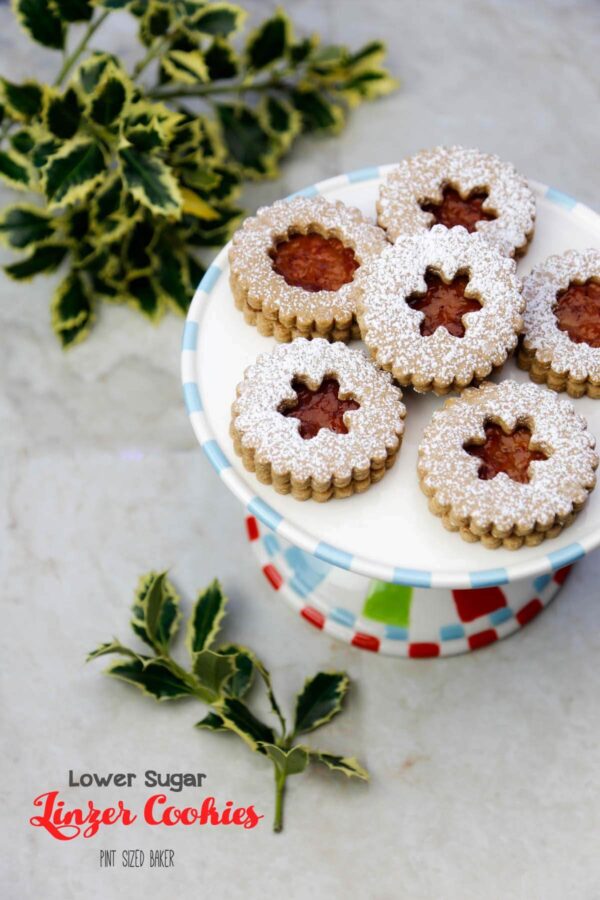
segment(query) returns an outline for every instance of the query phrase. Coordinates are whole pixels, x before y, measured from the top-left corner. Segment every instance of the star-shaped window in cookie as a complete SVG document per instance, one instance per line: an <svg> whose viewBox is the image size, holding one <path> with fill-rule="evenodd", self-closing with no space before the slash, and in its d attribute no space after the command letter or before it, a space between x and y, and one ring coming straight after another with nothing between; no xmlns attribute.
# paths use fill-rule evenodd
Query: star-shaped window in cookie
<svg viewBox="0 0 600 900"><path fill-rule="evenodd" d="M297 418L300 423L299 433L302 438L307 440L316 436L321 429L328 429L337 434L348 434L348 429L344 421L345 412L360 409L360 404L352 398L339 398L340 385L334 377L327 377L315 391L298 379L293 379L292 386L298 398L279 410L283 416Z"/></svg>
<svg viewBox="0 0 600 900"><path fill-rule="evenodd" d="M513 480L521 484L527 484L530 479L529 467L531 462L548 459L547 455L543 451L531 449L531 440L532 434L530 428L523 424L517 426L512 432L506 433L499 424L489 421L485 425L485 443L479 443L471 442L464 445L464 449L468 454L481 460L478 473L480 480L490 480L502 471Z"/></svg>

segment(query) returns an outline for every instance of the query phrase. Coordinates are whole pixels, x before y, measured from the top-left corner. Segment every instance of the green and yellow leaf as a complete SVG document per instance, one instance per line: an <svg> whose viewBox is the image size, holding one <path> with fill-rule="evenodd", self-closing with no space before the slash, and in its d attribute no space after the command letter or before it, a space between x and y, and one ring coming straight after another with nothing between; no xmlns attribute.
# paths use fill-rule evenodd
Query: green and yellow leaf
<svg viewBox="0 0 600 900"><path fill-rule="evenodd" d="M301 773L306 769L310 758L308 749L302 745L298 745L287 751L283 750L275 744L263 743L259 746L265 753L273 763L278 773L285 777Z"/></svg>
<svg viewBox="0 0 600 900"><path fill-rule="evenodd" d="M209 80L209 72L201 50L194 50L189 52L178 50L172 50L161 58L161 63L165 71L172 80L187 84L198 84Z"/></svg>
<svg viewBox="0 0 600 900"><path fill-rule="evenodd" d="M220 716L214 712L210 712L201 720L195 724L194 728L208 730L214 732L225 732L228 730L224 724Z"/></svg>
<svg viewBox="0 0 600 900"><path fill-rule="evenodd" d="M136 151L133 147L120 150L120 157L124 181L135 198L155 214L180 218L182 201L177 182L170 168L161 159Z"/></svg>
<svg viewBox="0 0 600 900"><path fill-rule="evenodd" d="M215 579L204 591L199 594L188 622L186 637L186 644L189 652L192 657L199 652L210 647L216 637L225 614L225 609L227 602L227 598L223 593L219 582Z"/></svg>
<svg viewBox="0 0 600 900"><path fill-rule="evenodd" d="M302 117L305 131L327 131L336 135L343 127L345 120L344 111L340 105L330 102L322 92L307 86L302 86L292 92L292 100L293 104Z"/></svg>
<svg viewBox="0 0 600 900"><path fill-rule="evenodd" d="M249 107L239 104L218 104L217 112L224 140L230 155L247 177L253 178L270 176L276 172L275 153L276 146L271 136L263 125L257 113Z"/></svg>
<svg viewBox="0 0 600 900"><path fill-rule="evenodd" d="M132 608L132 627L135 633L150 646L159 652L167 650L178 629L181 618L179 597L166 572L158 573L150 572L140 578L136 591Z"/></svg>
<svg viewBox="0 0 600 900"><path fill-rule="evenodd" d="M232 678L236 670L235 657L218 653L211 650L206 649L194 654L192 661L192 672L202 687L209 691L217 699L223 692L224 685Z"/></svg>
<svg viewBox="0 0 600 900"><path fill-rule="evenodd" d="M68 140L75 135L80 125L82 109L76 92L71 86L64 94L52 89L48 91L44 107L43 120L48 130L56 137L62 140Z"/></svg>
<svg viewBox="0 0 600 900"><path fill-rule="evenodd" d="M273 729L259 720L243 702L236 698L227 698L220 699L215 705L215 711L222 721L224 726L235 733L253 750L264 753L262 744L275 744L275 735Z"/></svg>
<svg viewBox="0 0 600 900"><path fill-rule="evenodd" d="M51 4L62 20L70 23L75 22L84 22L88 21L92 18L94 10L93 3L89 0L51 0Z"/></svg>
<svg viewBox="0 0 600 900"><path fill-rule="evenodd" d="M100 146L93 140L82 137L76 137L67 142L54 154L49 159L43 169L42 182L50 210L64 205L68 205L85 199L92 192L105 176L106 169L104 157Z"/></svg>
<svg viewBox="0 0 600 900"><path fill-rule="evenodd" d="M6 182L12 187L18 190L26 190L31 188L34 182L34 174L28 161L24 156L11 150L0 150L0 178Z"/></svg>
<svg viewBox="0 0 600 900"><path fill-rule="evenodd" d="M110 127L124 113L132 88L131 82L122 72L110 63L105 69L91 99L90 118L98 125L104 128Z"/></svg>
<svg viewBox="0 0 600 900"><path fill-rule="evenodd" d="M49 48L63 50L65 42L65 26L56 12L50 0L12 0L13 8L20 24L32 39L38 43Z"/></svg>
<svg viewBox="0 0 600 900"><path fill-rule="evenodd" d="M369 773L360 764L355 757L344 757L327 753L311 750L310 752L313 759L323 764L331 770L341 772L348 777L354 777L365 781L369 781Z"/></svg>
<svg viewBox="0 0 600 900"><path fill-rule="evenodd" d="M190 9L186 21L186 29L191 32L205 35L225 37L239 30L246 18L247 14L240 6L225 2L212 2L201 7L196 13Z"/></svg>
<svg viewBox="0 0 600 900"><path fill-rule="evenodd" d="M6 208L0 216L0 235L9 246L15 249L23 249L50 238L54 232L54 220L50 215L40 208L30 205L22 204Z"/></svg>
<svg viewBox="0 0 600 900"><path fill-rule="evenodd" d="M204 53L204 59L208 72L208 76L211 81L224 80L234 78L239 72L240 64L238 56L233 46L222 38L216 37Z"/></svg>
<svg viewBox="0 0 600 900"><path fill-rule="evenodd" d="M115 663L106 670L106 674L124 681L135 686L147 695L159 701L180 699L191 695L194 691L190 686L173 667L169 660L160 658L144 660L138 658Z"/></svg>
<svg viewBox="0 0 600 900"><path fill-rule="evenodd" d="M31 80L18 84L13 83L4 78L0 78L0 96L4 107L10 116L16 121L28 122L33 118L41 114L44 95L44 86Z"/></svg>
<svg viewBox="0 0 600 900"><path fill-rule="evenodd" d="M117 654L134 658L141 659L146 658L121 644L118 640L114 639L114 640L102 644L94 650L89 652L86 658L86 661L90 661L108 655Z"/></svg>
<svg viewBox="0 0 600 900"><path fill-rule="evenodd" d="M21 261L5 266L5 271L11 278L21 281L27 281L41 273L48 274L55 271L60 266L69 249L67 244L49 242L36 247L30 255Z"/></svg>
<svg viewBox="0 0 600 900"><path fill-rule="evenodd" d="M292 32L290 20L282 9L278 9L274 15L265 21L249 35L246 45L245 54L248 67L257 71L270 67L284 57L292 43Z"/></svg>
<svg viewBox="0 0 600 900"><path fill-rule="evenodd" d="M294 731L295 735L312 731L328 722L341 711L343 701L349 685L349 678L345 672L321 672L305 682L303 689L297 697L295 713Z"/></svg>
<svg viewBox="0 0 600 900"><path fill-rule="evenodd" d="M51 307L51 320L53 329L61 341L64 348L74 345L84 339L89 329L93 314L91 298L79 273L73 271L59 284L52 298Z"/></svg>

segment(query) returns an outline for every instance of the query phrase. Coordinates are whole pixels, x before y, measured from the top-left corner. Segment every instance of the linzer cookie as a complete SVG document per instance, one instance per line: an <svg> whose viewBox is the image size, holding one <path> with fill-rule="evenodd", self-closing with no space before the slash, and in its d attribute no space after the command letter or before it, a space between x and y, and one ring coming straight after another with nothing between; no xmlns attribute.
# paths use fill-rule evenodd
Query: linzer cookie
<svg viewBox="0 0 600 900"><path fill-rule="evenodd" d="M502 255L477 234L470 234L463 228L448 229L438 225L429 231L402 238L359 272L353 285L362 337L377 364L389 371L400 384L413 386L417 391L444 394L486 378L493 368L502 365L508 354L517 344L524 304L519 288L514 261Z"/></svg>
<svg viewBox="0 0 600 900"><path fill-rule="evenodd" d="M477 231L489 243L508 256L524 253L534 232L535 202L533 194L526 181L513 166L492 155L485 154L477 150L454 146L425 150L403 161L390 172L381 186L377 206L379 224L385 228L390 239L395 242L400 236L420 233L439 223L446 227L463 226L470 232Z"/></svg>
<svg viewBox="0 0 600 900"><path fill-rule="evenodd" d="M443 409L435 413L426 429L419 449L418 472L422 489L429 499L430 510L442 519L447 529L457 531L467 541L480 541L489 548L517 549L524 545L533 546L557 535L572 522L594 488L598 457L594 450L595 442L584 419L576 414L572 404L535 385L506 381L497 385L489 382L464 392L461 397L447 399Z"/></svg>
<svg viewBox="0 0 600 900"><path fill-rule="evenodd" d="M326 501L333 497L342 498L363 491L382 478L394 461L402 440L405 411L400 390L393 385L389 375L377 369L361 351L351 349L342 343L329 343L322 339L299 339L260 357L246 371L232 408L231 433L236 451L249 471L255 472L259 481L270 484L280 493L291 493L296 499Z"/></svg>
<svg viewBox="0 0 600 900"><path fill-rule="evenodd" d="M528 370L533 381L544 384L556 391L566 391L573 397L587 396L600 400L600 250L590 249L582 251L572 250L560 255L553 256L534 269L524 282L523 292L526 302L524 335L518 358L519 367Z"/></svg>
<svg viewBox="0 0 600 900"><path fill-rule="evenodd" d="M286 341L299 337L320 337L343 341L359 336L350 288L357 271L381 252L387 244L384 233L365 219L359 210L319 197L276 202L270 207L260 209L255 217L249 218L233 238L230 253L230 282L236 304L249 324L256 325L262 334Z"/></svg>

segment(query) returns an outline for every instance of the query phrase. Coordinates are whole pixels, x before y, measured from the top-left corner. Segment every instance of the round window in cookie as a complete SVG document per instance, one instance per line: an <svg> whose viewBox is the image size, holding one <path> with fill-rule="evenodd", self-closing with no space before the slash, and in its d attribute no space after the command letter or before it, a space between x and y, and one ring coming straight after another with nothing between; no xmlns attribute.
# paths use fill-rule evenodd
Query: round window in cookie
<svg viewBox="0 0 600 900"><path fill-rule="evenodd" d="M403 436L405 411L400 390L392 384L391 376L380 370L361 351L348 348L344 343L330 343L322 339L298 339L261 356L247 369L232 409L231 433L236 451L249 471L255 472L260 482L271 484L279 493L290 493L300 501L311 498L319 501L347 497L364 490L381 479L394 462Z"/></svg>
<svg viewBox="0 0 600 900"><path fill-rule="evenodd" d="M535 199L526 181L513 166L494 156L476 150L453 146L421 151L392 169L381 186L377 207L379 224L386 230L391 241L396 241L399 237L425 231L437 224L450 228L460 226L471 232L476 231L503 254L511 256L523 253L533 235L535 218Z"/></svg>
<svg viewBox="0 0 600 900"><path fill-rule="evenodd" d="M297 197L259 210L256 216L248 219L233 238L230 253L230 282L236 305L243 312L247 322L257 326L262 334L273 335L280 341L290 341L297 337L318 337L342 341L359 336L351 292L353 281L360 268L380 254L387 245L384 231L369 222L358 210L321 197L307 198Z"/></svg>
<svg viewBox="0 0 600 900"><path fill-rule="evenodd" d="M517 344L524 303L519 287L514 261L503 256L476 234L470 234L463 228L448 229L439 225L421 234L402 238L357 274L353 286L363 339L377 364L391 372L400 384L413 386L417 391L444 394L486 378L493 368L502 365L508 354Z"/></svg>
<svg viewBox="0 0 600 900"><path fill-rule="evenodd" d="M599 460L594 450L595 442L584 419L576 414L572 404L537 386L506 381L496 385L488 382L464 392L461 397L448 399L443 409L435 413L426 429L419 449L418 472L422 489L429 499L430 510L442 519L448 529L459 532L466 541L481 541L486 547L516 549L524 545L533 546L557 535L570 524L584 505L595 485L595 473Z"/></svg>
<svg viewBox="0 0 600 900"><path fill-rule="evenodd" d="M600 250L590 249L582 251L572 250L560 255L553 256L534 269L524 282L523 292L526 302L524 318L524 334L518 358L520 367L528 371L533 381L546 384L553 390L566 391L573 397L587 396L600 400Z"/></svg>

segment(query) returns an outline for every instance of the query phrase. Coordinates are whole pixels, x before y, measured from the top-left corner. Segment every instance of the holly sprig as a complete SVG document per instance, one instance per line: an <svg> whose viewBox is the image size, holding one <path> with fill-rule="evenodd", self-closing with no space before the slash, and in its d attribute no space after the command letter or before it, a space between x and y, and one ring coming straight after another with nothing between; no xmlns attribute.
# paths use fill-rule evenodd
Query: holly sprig
<svg viewBox="0 0 600 900"><path fill-rule="evenodd" d="M237 202L243 181L276 177L279 162L303 131L340 132L349 110L360 102L388 94L397 84L382 65L386 47L374 40L354 52L341 45L322 45L318 36L297 38L288 15L280 8L256 28L243 34L247 13L238 4L192 0L12 0L18 21L35 42L63 53L62 64L52 85L30 79L18 84L0 77L0 178L17 190L30 192L37 202L12 205L0 215L0 236L9 247L27 255L4 268L10 277L23 282L41 273L65 272L51 300L51 323L64 349L85 339L94 321L99 300L128 304L155 322L169 309L183 315L203 271L202 248L224 244L244 214ZM125 9L137 19L141 55L130 72L113 53L89 50L90 39L114 11Z"/></svg>
<svg viewBox="0 0 600 900"><path fill-rule="evenodd" d="M323 726L340 713L350 682L345 672L320 672L307 680L296 698L293 723L289 726L274 693L270 674L256 654L245 646L232 643L214 645L225 615L227 600L218 581L214 581L198 595L189 617L185 631L185 642L189 658L188 668L181 665L171 654L171 647L182 621L179 598L166 572L150 572L140 578L133 601L131 625L133 631L153 652L149 655L127 647L115 639L101 645L87 656L88 661L114 654L122 657L106 669L106 674L133 685L157 701L195 699L212 708L194 727L204 731L234 733L251 749L272 762L275 781L275 807L273 831L282 831L284 794L287 779L306 770L311 762L354 778L368 781L368 774L354 757L345 757L316 749L298 740ZM268 699L273 721L266 722L258 718L248 701L255 682L259 682Z"/></svg>

